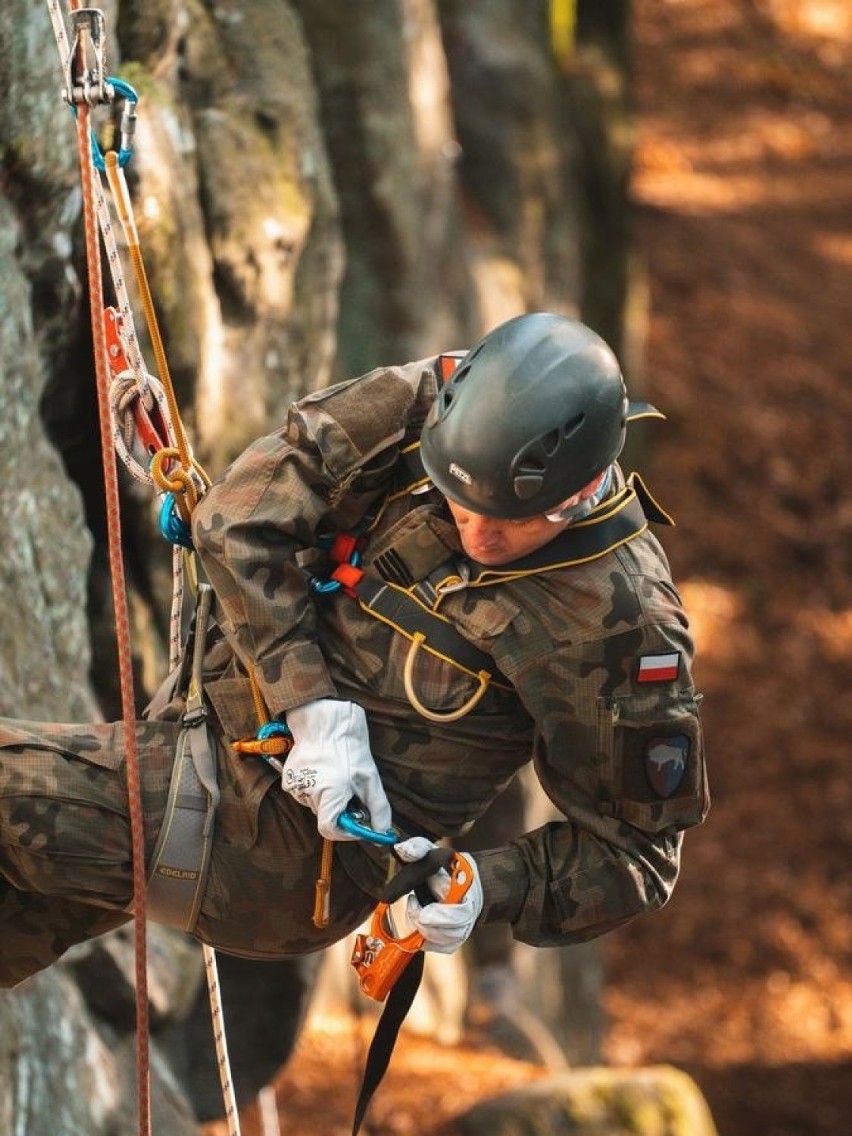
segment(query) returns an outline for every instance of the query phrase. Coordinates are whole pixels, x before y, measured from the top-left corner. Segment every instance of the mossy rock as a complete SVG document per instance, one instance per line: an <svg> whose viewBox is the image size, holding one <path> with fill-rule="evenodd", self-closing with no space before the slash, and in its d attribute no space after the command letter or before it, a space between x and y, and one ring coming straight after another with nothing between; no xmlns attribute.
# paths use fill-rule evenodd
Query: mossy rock
<svg viewBox="0 0 852 1136"><path fill-rule="evenodd" d="M561 1073L480 1103L443 1128L439 1136L717 1136L717 1131L707 1104L694 1081L683 1072L668 1065L631 1070L594 1067Z"/></svg>

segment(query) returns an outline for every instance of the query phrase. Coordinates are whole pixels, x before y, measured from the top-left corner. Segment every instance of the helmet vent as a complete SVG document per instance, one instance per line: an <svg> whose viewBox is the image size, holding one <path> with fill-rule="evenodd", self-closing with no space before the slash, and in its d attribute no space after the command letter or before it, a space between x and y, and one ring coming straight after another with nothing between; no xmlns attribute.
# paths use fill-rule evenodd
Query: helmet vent
<svg viewBox="0 0 852 1136"><path fill-rule="evenodd" d="M539 443L547 458L551 458L556 452L560 444L560 432L557 428L541 436Z"/></svg>
<svg viewBox="0 0 852 1136"><path fill-rule="evenodd" d="M551 452L547 447L550 442L558 445L558 431L553 431L537 440L518 454L512 464L513 489L516 497L522 501L532 499L540 490L544 481Z"/></svg>
<svg viewBox="0 0 852 1136"><path fill-rule="evenodd" d="M452 387L448 384L442 388L436 401L433 405L436 411L436 420L443 418L448 412L451 407L455 393Z"/></svg>
<svg viewBox="0 0 852 1136"><path fill-rule="evenodd" d="M580 429L585 419L585 413L580 413L563 425L562 430L562 434L563 438L568 439Z"/></svg>
<svg viewBox="0 0 852 1136"><path fill-rule="evenodd" d="M528 500L533 497L540 491L543 481L543 475L525 471L521 474L515 476L513 480L513 485L516 496L520 500Z"/></svg>

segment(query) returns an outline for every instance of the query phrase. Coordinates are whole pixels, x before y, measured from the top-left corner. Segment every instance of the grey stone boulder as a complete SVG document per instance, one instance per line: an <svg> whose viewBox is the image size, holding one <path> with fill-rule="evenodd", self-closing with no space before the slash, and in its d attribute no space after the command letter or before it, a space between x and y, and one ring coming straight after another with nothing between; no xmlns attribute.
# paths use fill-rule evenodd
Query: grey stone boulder
<svg viewBox="0 0 852 1136"><path fill-rule="evenodd" d="M481 1102L439 1130L436 1136L717 1136L717 1131L707 1103L693 1080L685 1072L670 1066L655 1066L634 1070L594 1067L556 1074L529 1085Z"/></svg>

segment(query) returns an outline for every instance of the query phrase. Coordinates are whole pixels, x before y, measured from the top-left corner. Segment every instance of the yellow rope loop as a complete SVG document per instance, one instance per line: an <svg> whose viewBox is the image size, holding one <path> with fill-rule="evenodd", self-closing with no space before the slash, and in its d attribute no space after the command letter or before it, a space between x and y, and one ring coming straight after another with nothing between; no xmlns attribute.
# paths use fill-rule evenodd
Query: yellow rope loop
<svg viewBox="0 0 852 1136"><path fill-rule="evenodd" d="M153 455L150 465L151 476L157 487L164 492L172 492L175 496L175 502L182 519L188 523L192 512L198 501L198 489L191 472L182 467L166 472L165 463L169 461L180 461L179 451L173 447L164 447Z"/></svg>
<svg viewBox="0 0 852 1136"><path fill-rule="evenodd" d="M486 692L491 676L487 671L478 671L479 686L469 700L456 710L445 712L439 712L428 709L420 701L413 690L413 671L417 653L426 640L422 632L415 632L404 666L404 687L406 695L413 708L427 720L435 722L451 722L459 720L473 710Z"/></svg>
<svg viewBox="0 0 852 1136"><path fill-rule="evenodd" d="M163 491L176 491L180 489L180 485L174 485L166 472L164 468L166 461L179 461L179 451L173 447L163 447L152 456L150 464L151 475L157 487Z"/></svg>

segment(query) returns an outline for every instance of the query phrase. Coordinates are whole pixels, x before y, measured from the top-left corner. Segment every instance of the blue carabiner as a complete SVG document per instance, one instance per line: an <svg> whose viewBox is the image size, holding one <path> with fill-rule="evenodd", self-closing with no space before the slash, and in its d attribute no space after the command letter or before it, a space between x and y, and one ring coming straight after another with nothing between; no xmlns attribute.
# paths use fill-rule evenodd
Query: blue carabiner
<svg viewBox="0 0 852 1136"><path fill-rule="evenodd" d="M324 595L333 593L339 590L341 586L340 582L336 580L324 580L318 577L311 577L309 584L310 589L314 594Z"/></svg>
<svg viewBox="0 0 852 1136"><path fill-rule="evenodd" d="M123 112L120 127L121 142L117 157L119 166L124 167L129 161L132 155L132 145L136 122L136 108L138 101L138 94L131 85L116 77L107 77L105 85L112 90L112 98L117 92L125 101L125 108ZM104 172L106 168L104 155L92 130L91 139L93 163L99 171Z"/></svg>
<svg viewBox="0 0 852 1136"><path fill-rule="evenodd" d="M111 76L106 78L104 86L110 91L110 98L114 98L116 93L124 99L126 104L122 116L120 127L121 142L117 157L118 163L121 167L126 166L132 155L132 145L136 122L136 109L138 102L138 94L132 86L123 80ZM106 168L104 155L93 129L90 133L90 143L93 163L100 172L104 172ZM76 106L72 103L69 108L76 118Z"/></svg>
<svg viewBox="0 0 852 1136"><path fill-rule="evenodd" d="M373 829L364 822L367 815L364 810L350 807L338 817L337 824L344 832L372 843L389 846L398 843L400 838L398 833L391 829L383 833Z"/></svg>
<svg viewBox="0 0 852 1136"><path fill-rule="evenodd" d="M194 547L192 541L190 528L177 513L174 493L168 492L164 494L159 516L159 527L162 535L168 542L190 550Z"/></svg>
<svg viewBox="0 0 852 1136"><path fill-rule="evenodd" d="M341 589L342 585L339 580L331 579L324 579L320 577L312 577L309 582L309 587L312 592L321 595L331 594ZM361 560L361 553L358 549L354 549L349 559L348 564L354 567L359 567ZM319 547L324 547L328 546L320 540Z"/></svg>
<svg viewBox="0 0 852 1136"><path fill-rule="evenodd" d="M261 725L256 732L256 738L262 740L274 737L284 737L292 739L292 733L284 721L270 720ZM258 755L280 775L284 773L284 762L280 757L268 754L262 753Z"/></svg>
<svg viewBox="0 0 852 1136"><path fill-rule="evenodd" d="M272 737L292 737L292 733L284 721L270 720L260 726L256 733L256 737L261 740Z"/></svg>

